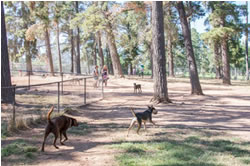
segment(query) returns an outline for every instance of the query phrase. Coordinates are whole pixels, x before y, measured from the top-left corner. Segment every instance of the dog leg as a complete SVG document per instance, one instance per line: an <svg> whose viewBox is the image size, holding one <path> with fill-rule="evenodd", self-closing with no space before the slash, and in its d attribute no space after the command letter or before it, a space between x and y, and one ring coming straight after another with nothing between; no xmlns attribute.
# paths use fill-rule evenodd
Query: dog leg
<svg viewBox="0 0 250 166"><path fill-rule="evenodd" d="M133 118L128 129L127 137L129 134L129 132L132 127L133 127L137 120L136 118Z"/></svg>
<svg viewBox="0 0 250 166"><path fill-rule="evenodd" d="M54 132L55 137L54 142L53 144L56 149L58 149L60 148L56 146L56 142L58 137L58 133L60 132L56 132L55 134Z"/></svg>
<svg viewBox="0 0 250 166"><path fill-rule="evenodd" d="M41 151L44 152L44 147L46 139L50 132L49 130L48 132L47 128L44 136L44 141L43 142Z"/></svg>
<svg viewBox="0 0 250 166"><path fill-rule="evenodd" d="M141 123L142 123L141 119L136 120L138 121L138 126L137 133L139 136L139 131L141 127Z"/></svg>
<svg viewBox="0 0 250 166"><path fill-rule="evenodd" d="M144 122L144 129L146 132L146 122Z"/></svg>
<svg viewBox="0 0 250 166"><path fill-rule="evenodd" d="M62 132L60 132L60 141L61 145L65 145L64 144L62 141Z"/></svg>
<svg viewBox="0 0 250 166"><path fill-rule="evenodd" d="M65 138L63 141L64 143L67 139L68 140L66 133L66 131L64 131L63 134Z"/></svg>

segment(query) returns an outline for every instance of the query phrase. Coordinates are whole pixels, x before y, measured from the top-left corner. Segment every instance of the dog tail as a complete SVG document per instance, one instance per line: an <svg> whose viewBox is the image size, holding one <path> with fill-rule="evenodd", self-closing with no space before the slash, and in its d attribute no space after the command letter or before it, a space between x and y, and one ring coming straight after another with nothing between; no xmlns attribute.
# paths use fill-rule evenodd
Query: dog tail
<svg viewBox="0 0 250 166"><path fill-rule="evenodd" d="M53 105L47 115L47 119L50 124L52 124L50 117L50 116L54 109L54 107Z"/></svg>
<svg viewBox="0 0 250 166"><path fill-rule="evenodd" d="M133 108L131 106L131 109L130 109L133 115L136 117L136 115Z"/></svg>

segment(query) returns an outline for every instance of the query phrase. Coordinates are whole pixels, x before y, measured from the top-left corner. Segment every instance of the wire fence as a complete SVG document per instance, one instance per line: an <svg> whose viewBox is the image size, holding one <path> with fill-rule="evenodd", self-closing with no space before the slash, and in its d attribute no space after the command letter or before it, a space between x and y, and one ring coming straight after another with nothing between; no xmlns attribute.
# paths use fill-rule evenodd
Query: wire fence
<svg viewBox="0 0 250 166"><path fill-rule="evenodd" d="M31 76L31 73L23 70L24 71L11 71L12 78L11 76L13 86L9 87L1 87L4 88L11 88L14 94L14 100L12 104L5 104L4 108L2 105L2 117L12 117L14 122L16 121L16 117L28 118L32 117L33 118L40 115L45 112L53 105L55 106L55 111L61 112L60 111L66 108L74 108L83 106L103 99L104 95L104 88L102 83L99 84L99 87L94 87L95 81L92 76L80 75L75 75L63 73L55 73L54 77L47 72L33 71ZM10 111L10 110L12 110L12 116Z"/></svg>

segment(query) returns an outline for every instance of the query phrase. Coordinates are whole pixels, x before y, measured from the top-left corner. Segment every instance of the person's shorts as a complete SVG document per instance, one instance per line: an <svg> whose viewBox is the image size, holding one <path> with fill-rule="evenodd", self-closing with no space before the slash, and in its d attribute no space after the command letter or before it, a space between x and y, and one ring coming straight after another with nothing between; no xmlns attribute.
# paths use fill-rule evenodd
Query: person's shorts
<svg viewBox="0 0 250 166"><path fill-rule="evenodd" d="M98 80L98 77L96 76L94 76L94 80Z"/></svg>

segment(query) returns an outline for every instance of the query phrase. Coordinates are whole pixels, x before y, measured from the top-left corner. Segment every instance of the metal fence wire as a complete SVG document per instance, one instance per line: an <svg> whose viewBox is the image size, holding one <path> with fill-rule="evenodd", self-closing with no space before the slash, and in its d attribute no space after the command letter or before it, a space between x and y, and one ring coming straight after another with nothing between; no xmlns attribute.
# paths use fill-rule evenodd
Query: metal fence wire
<svg viewBox="0 0 250 166"><path fill-rule="evenodd" d="M19 72L12 72L12 84L16 86L6 87L1 88L9 88L13 89L15 97L15 101L7 106L3 107L2 105L2 109L7 110L13 110L12 113L9 111L2 112L5 117L8 116L8 117L12 116L14 122L18 117L27 118L39 116L43 113L47 112L49 107L54 106L56 111L60 112L62 110L66 108L75 108L101 100L104 96L104 88L102 82L97 88L93 86L95 82L93 76L79 75L66 74L56 73L55 76L51 76L49 73L33 72L33 75L30 75L29 72L25 72L25 74L19 75ZM13 115L4 115L6 113Z"/></svg>

